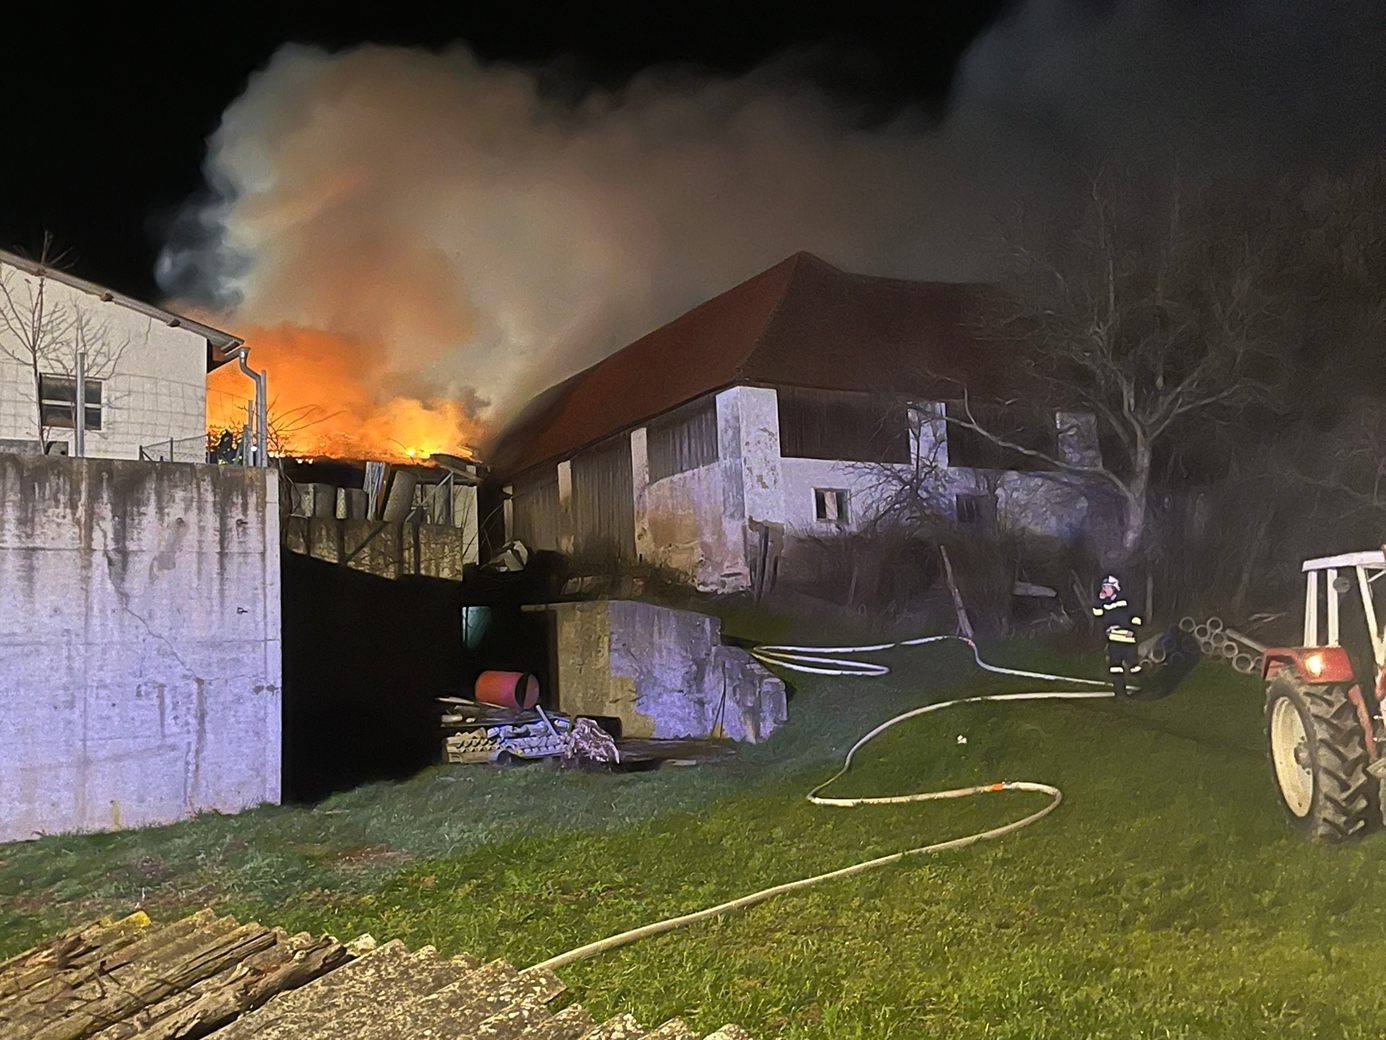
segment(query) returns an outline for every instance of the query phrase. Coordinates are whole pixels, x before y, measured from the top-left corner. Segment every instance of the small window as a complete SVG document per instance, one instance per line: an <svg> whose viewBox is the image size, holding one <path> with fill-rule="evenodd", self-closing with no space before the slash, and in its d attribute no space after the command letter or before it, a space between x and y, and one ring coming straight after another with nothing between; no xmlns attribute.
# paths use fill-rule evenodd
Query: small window
<svg viewBox="0 0 1386 1040"><path fill-rule="evenodd" d="M815 488L814 492L815 504L815 516L817 520L826 522L845 523L849 521L849 494L846 490Z"/></svg>
<svg viewBox="0 0 1386 1040"><path fill-rule="evenodd" d="M994 520L995 504L991 496L972 494L958 494L955 500L956 514L958 522L965 525L988 525Z"/></svg>
<svg viewBox="0 0 1386 1040"><path fill-rule="evenodd" d="M76 381L74 377L55 375L40 375L39 384L41 419L45 427L75 429ZM85 427L89 430L102 430L102 384L100 380L85 379L84 384L85 408Z"/></svg>

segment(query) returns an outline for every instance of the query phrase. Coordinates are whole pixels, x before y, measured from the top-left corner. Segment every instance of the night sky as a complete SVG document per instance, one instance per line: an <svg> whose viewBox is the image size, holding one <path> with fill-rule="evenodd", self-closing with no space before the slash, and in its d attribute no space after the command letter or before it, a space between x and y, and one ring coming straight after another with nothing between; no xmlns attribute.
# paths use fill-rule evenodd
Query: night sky
<svg viewBox="0 0 1386 1040"><path fill-rule="evenodd" d="M1006 5L998 0L901 6L897 15L863 15L857 5L836 5L822 13L809 4L728 4L671 15L653 6L545 9L530 4L309 2L168 5L167 11L117 5L45 15L38 4L7 14L10 32L0 47L12 92L4 113L6 160L0 167L0 246L35 251L45 229L52 232L79 274L137 296L158 298L152 268L172 213L200 188L204 143L225 108L282 43L294 41L340 48L367 41L434 48L463 41L484 59L549 67L554 90L578 96L585 84L614 87L648 66L687 63L737 74L789 53L818 82L883 118L904 103L936 107L946 98L956 61L970 42Z"/></svg>

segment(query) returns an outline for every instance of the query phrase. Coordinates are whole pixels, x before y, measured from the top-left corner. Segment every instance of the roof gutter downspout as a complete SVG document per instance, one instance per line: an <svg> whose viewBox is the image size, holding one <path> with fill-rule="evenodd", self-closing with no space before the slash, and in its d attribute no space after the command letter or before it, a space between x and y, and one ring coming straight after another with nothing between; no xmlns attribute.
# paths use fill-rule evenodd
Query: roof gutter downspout
<svg viewBox="0 0 1386 1040"><path fill-rule="evenodd" d="M247 360L250 348L245 345L243 341L238 341L237 345L224 353L229 358L235 358L242 372L255 382L255 406L256 428L254 432L256 449L255 456L255 465L260 468L269 466L268 451L267 380L265 371L257 372L249 367Z"/></svg>

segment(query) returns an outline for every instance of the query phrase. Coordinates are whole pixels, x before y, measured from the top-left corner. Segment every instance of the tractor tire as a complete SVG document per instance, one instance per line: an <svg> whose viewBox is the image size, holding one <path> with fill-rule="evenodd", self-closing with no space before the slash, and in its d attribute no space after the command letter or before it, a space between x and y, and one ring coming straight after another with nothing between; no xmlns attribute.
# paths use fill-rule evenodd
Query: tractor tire
<svg viewBox="0 0 1386 1040"><path fill-rule="evenodd" d="M1266 730L1268 750L1279 800L1293 828L1312 841L1331 844L1358 839L1381 825L1380 784L1367 773L1368 755L1364 735L1355 707L1348 696L1348 684L1310 685L1283 668L1268 685L1266 707Z"/></svg>

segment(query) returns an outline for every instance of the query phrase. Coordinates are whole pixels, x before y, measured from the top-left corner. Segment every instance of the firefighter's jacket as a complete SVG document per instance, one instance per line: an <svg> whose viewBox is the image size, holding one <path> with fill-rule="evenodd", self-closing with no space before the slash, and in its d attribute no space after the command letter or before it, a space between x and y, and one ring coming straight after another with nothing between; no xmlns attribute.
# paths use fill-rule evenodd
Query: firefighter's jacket
<svg viewBox="0 0 1386 1040"><path fill-rule="evenodd" d="M1124 596L1119 595L1112 600L1099 603L1092 608L1094 616L1100 619L1105 627L1108 644L1135 644L1137 640L1137 631L1142 623L1142 619Z"/></svg>

